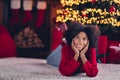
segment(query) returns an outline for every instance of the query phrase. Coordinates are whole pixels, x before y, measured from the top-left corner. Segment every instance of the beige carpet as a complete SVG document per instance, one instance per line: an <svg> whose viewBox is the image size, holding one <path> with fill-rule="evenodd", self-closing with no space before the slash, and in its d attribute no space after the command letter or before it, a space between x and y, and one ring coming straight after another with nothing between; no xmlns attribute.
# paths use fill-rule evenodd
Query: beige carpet
<svg viewBox="0 0 120 80"><path fill-rule="evenodd" d="M0 61L0 80L120 80L120 64L98 64L99 72L97 76L92 78L88 77L87 77L85 73L79 74L75 76L70 77L66 77L61 75L56 67L53 67L47 64L46 65L46 60L42 59L38 59L26 58L1 58Z"/></svg>

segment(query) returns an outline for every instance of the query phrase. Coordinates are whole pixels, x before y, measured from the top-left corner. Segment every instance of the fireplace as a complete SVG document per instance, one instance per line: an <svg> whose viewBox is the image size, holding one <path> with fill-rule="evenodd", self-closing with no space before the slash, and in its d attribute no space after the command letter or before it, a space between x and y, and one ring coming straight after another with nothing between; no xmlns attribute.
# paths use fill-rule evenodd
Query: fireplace
<svg viewBox="0 0 120 80"><path fill-rule="evenodd" d="M14 41L15 41L18 53L18 57L23 57L38 58L45 58L49 55L50 51L50 28L45 26L44 24L40 29L38 29L34 28L34 26L28 25L25 27L21 26L24 28L17 28L17 30L13 29L16 31L11 30L15 33L12 34Z"/></svg>
<svg viewBox="0 0 120 80"><path fill-rule="evenodd" d="M28 26L29 27L24 28L24 29L14 36L14 40L16 44L16 47L19 48L37 48L41 47L41 48L45 47L45 46L38 34L36 33L35 32L33 29Z"/></svg>
<svg viewBox="0 0 120 80"><path fill-rule="evenodd" d="M26 11L27 17L28 15L29 16L28 18L24 19L22 18L26 17L26 15L23 14L25 14L25 10L23 10L23 4L25 0L19 0L21 1L20 5L21 7L19 8L19 12L15 10L14 9L11 9L11 5L9 5L13 2L6 0L4 0L2 1L3 5L3 23L8 29L16 44L17 52L17 56L19 57L23 57L40 58L45 58L49 55L50 51L51 30L49 29L51 29L50 22L50 8L48 3L47 6L47 7L45 11L45 13L43 9L42 10L42 12L40 12L41 10L37 10L38 8L37 9L37 4L39 0L35 0L35 3L34 0L33 1L33 3L31 12L32 20L31 18L29 14L28 13L28 11ZM43 25L37 26L40 24L38 23L36 28L36 25L35 25L37 21L36 21L37 19L36 18L41 16L36 16L38 15L37 12L41 14L42 16L43 17L39 18L41 24L41 18L44 18L44 20L42 20ZM16 15L19 14L19 18L14 20L14 26L13 23L11 27L10 22L11 21L13 20L11 19L14 15L15 18L17 17L15 15ZM26 22L26 19L31 22L24 23ZM14 10L15 14L13 15L13 10ZM17 0L12 0L15 1L19 1ZM41 7L40 5L39 7ZM18 10L18 7L17 8ZM44 13L44 16L43 14ZM29 18L31 19L28 19Z"/></svg>

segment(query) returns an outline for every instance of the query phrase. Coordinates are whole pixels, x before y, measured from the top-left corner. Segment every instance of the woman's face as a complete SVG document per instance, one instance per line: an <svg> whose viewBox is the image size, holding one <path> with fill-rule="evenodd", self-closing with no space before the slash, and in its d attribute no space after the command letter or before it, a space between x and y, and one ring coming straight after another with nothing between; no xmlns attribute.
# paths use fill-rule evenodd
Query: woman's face
<svg viewBox="0 0 120 80"><path fill-rule="evenodd" d="M78 33L77 37L76 35L73 41L76 48L80 51L86 46L88 42L88 38L85 32L82 32Z"/></svg>

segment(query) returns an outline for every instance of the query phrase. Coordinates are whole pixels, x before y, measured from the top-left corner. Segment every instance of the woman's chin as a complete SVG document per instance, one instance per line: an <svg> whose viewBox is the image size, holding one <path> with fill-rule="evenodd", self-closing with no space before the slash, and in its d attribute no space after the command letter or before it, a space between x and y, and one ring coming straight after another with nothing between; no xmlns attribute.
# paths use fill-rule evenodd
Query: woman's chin
<svg viewBox="0 0 120 80"><path fill-rule="evenodd" d="M83 49L81 48L76 48L80 51Z"/></svg>

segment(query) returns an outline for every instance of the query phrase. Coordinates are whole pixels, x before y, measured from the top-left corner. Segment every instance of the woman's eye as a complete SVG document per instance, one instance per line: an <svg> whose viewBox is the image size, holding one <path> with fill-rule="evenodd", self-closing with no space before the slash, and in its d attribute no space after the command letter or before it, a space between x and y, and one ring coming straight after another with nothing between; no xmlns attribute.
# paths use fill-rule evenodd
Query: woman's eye
<svg viewBox="0 0 120 80"><path fill-rule="evenodd" d="M77 40L79 37L76 37Z"/></svg>
<svg viewBox="0 0 120 80"><path fill-rule="evenodd" d="M88 39L84 37L83 40L87 40Z"/></svg>
<svg viewBox="0 0 120 80"><path fill-rule="evenodd" d="M84 41L86 38L83 38Z"/></svg>
<svg viewBox="0 0 120 80"><path fill-rule="evenodd" d="M77 36L74 38L79 39L79 37Z"/></svg>

